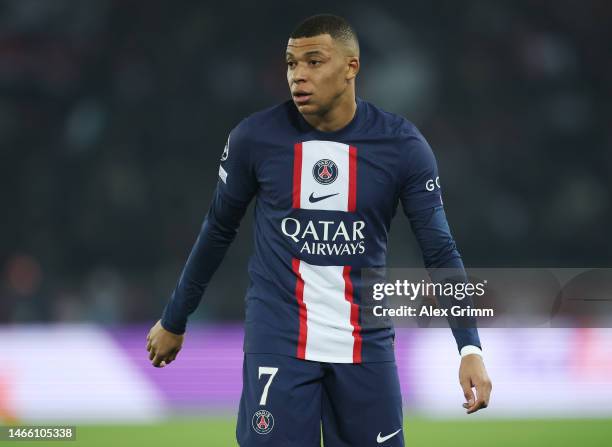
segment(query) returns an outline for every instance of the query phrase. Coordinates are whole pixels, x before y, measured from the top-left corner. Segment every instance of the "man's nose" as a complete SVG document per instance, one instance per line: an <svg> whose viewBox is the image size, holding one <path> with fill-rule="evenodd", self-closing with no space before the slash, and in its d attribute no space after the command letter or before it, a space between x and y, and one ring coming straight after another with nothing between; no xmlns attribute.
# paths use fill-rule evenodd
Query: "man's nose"
<svg viewBox="0 0 612 447"><path fill-rule="evenodd" d="M295 83L302 82L306 80L306 71L304 65L298 63L293 70L291 78L293 83Z"/></svg>

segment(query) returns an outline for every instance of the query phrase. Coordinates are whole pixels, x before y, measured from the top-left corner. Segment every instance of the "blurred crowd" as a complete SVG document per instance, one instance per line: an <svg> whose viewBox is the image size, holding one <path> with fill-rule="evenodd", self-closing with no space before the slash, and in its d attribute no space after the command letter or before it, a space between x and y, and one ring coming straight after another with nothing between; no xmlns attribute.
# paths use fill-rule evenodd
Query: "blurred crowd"
<svg viewBox="0 0 612 447"><path fill-rule="evenodd" d="M357 82L358 96L412 120L427 137L438 159L447 216L466 265L506 267L603 267L612 265L611 211L612 135L612 2L607 0L461 1L307 2L167 2L124 0L0 0L0 124L2 227L0 242L0 322L91 321L114 323L155 320L168 298L199 229L216 182L218 164L229 130L251 112L289 99L283 55L288 36L300 19L318 12L335 12L349 19L360 36L362 69ZM197 319L241 319L246 278L246 261L252 248L250 215L206 295ZM391 234L389 265L418 266L422 262L405 218L398 215Z"/></svg>

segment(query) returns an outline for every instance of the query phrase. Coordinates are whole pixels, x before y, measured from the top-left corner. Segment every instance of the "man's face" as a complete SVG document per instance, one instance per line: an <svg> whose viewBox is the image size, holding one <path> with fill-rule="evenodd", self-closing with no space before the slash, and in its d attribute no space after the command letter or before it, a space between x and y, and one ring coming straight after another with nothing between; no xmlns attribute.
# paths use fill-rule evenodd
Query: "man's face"
<svg viewBox="0 0 612 447"><path fill-rule="evenodd" d="M329 34L322 34L317 36L289 39L286 52L287 72L287 79L294 103L302 114L313 114L322 115L332 108L349 86L347 81L351 78L347 55L343 50L342 45L332 39Z"/></svg>

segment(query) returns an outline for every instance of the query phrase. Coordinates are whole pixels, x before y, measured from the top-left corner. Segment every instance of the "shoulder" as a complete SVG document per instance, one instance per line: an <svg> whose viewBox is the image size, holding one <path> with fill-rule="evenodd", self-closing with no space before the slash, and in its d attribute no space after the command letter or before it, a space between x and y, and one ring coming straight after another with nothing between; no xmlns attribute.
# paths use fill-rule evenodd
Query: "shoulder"
<svg viewBox="0 0 612 447"><path fill-rule="evenodd" d="M405 117L395 113L387 111L367 101L363 101L367 112L368 121L373 127L386 134L404 143L410 140L419 140L426 143L425 139L414 123L413 123Z"/></svg>
<svg viewBox="0 0 612 447"><path fill-rule="evenodd" d="M425 138L414 123L403 116L387 111L368 103L370 114L373 118L375 122L379 122L378 126L384 126L388 135L394 140L394 145L398 151L399 163L400 168L407 173L418 172L426 170L436 169L436 163L435 156L430 146Z"/></svg>
<svg viewBox="0 0 612 447"><path fill-rule="evenodd" d="M291 122L291 110L288 103L284 102L255 112L245 117L230 131L225 150L226 152L239 154L243 158L248 157L249 160L255 162L263 156L264 151L258 150L269 146L286 132ZM228 155L224 151L224 156Z"/></svg>

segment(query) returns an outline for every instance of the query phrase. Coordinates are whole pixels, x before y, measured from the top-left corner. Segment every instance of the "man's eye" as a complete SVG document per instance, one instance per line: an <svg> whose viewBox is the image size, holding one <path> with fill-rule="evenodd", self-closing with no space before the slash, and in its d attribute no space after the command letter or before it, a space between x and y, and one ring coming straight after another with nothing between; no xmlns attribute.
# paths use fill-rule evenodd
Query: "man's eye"
<svg viewBox="0 0 612 447"><path fill-rule="evenodd" d="M312 65L320 65L321 61L316 60L312 60L308 62Z"/></svg>
<svg viewBox="0 0 612 447"><path fill-rule="evenodd" d="M293 61L287 61L287 66L291 68L295 66L295 62Z"/></svg>

